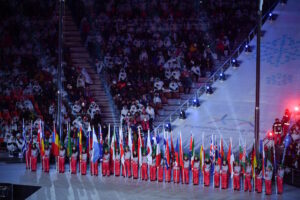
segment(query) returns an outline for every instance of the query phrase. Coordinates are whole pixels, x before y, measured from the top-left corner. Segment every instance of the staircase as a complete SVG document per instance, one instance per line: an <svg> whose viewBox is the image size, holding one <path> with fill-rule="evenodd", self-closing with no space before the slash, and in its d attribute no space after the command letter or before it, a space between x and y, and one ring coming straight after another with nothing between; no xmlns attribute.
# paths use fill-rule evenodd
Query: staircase
<svg viewBox="0 0 300 200"><path fill-rule="evenodd" d="M85 48L81 39L80 33L78 28L74 22L72 18L71 11L65 6L65 12L63 26L63 30L64 44L70 48L70 52L72 63L72 65L77 66L81 68L85 68L91 78L93 82L89 87L89 89L96 103L100 106L102 118L102 123L106 124L110 124L119 125L119 114L114 112L112 105L112 103L109 98L110 94L106 92L105 88L102 82L100 77L97 73L95 67L90 64L91 60L92 61L86 48Z"/></svg>

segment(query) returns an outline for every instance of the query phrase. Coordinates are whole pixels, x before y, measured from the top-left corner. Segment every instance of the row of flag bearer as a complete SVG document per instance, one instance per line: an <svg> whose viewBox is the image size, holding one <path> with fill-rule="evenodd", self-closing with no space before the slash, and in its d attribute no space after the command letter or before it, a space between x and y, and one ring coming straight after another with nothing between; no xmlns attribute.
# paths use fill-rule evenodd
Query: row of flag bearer
<svg viewBox="0 0 300 200"><path fill-rule="evenodd" d="M281 166L275 171L270 161L265 159L263 149L263 157L261 165L257 165L255 153L251 153L251 156L246 156L246 147L240 147L240 154L238 159L235 159L232 150L232 141L230 141L226 159L223 147L223 139L220 137L220 146L216 145L216 140L212 137L209 151L209 155L205 155L203 137L199 156L194 152L194 139L191 135L189 155L183 153L181 133L179 139L176 143L176 148L173 146L172 135L170 139L168 133L164 133L163 146L162 151L158 135L151 137L149 131L147 137L143 137L140 131L138 131L137 145L133 143L131 130L129 131L128 136L124 137L121 128L117 137L115 133L110 137L110 131L106 143L102 138L101 129L98 137L93 129L91 136L85 140L90 143L87 149L83 143L81 129L78 134L78 141L77 145L73 145L66 150L63 144L55 146L56 140L53 145L44 144L41 138L38 144L39 148L30 139L30 137L26 137L26 146L25 150L26 168L36 172L37 168L37 160L41 159L42 170L49 173L50 165L50 160L54 158L56 165L56 170L60 173L65 173L65 165L69 165L68 171L72 174L77 174L86 175L89 167L90 174L94 176L98 176L100 170L102 176L120 176L147 181L169 182L198 185L202 184L207 187L212 185L215 188L228 189L229 185L235 190L242 190L251 192L255 190L260 194L263 190L263 185L266 194L272 194L272 186L273 172L276 172L275 179L276 193L283 193L283 182L284 170ZM57 138L55 134L52 138ZM253 146L253 152L255 152L254 145Z"/></svg>

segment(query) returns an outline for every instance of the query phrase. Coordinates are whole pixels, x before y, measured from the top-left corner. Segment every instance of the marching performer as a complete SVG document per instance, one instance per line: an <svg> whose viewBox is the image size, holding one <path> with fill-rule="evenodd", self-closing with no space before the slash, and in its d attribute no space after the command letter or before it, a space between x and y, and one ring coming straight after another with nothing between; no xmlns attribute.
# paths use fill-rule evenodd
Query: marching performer
<svg viewBox="0 0 300 200"><path fill-rule="evenodd" d="M277 190L278 194L282 194L283 192L283 184L284 170L282 165L280 165L277 173Z"/></svg>
<svg viewBox="0 0 300 200"><path fill-rule="evenodd" d="M206 158L203 168L204 168L204 184L205 186L209 186L210 184L210 177L211 163L209 159L210 158Z"/></svg>
<svg viewBox="0 0 300 200"><path fill-rule="evenodd" d="M104 153L102 164L102 175L104 176L108 175L106 176L110 176L110 165L109 167L110 161L110 155L107 148L105 148Z"/></svg>
<svg viewBox="0 0 300 200"><path fill-rule="evenodd" d="M164 159L161 159L160 165L158 167L158 182L163 182L164 170Z"/></svg>
<svg viewBox="0 0 300 200"><path fill-rule="evenodd" d="M248 189L250 193L252 190L251 178L252 176L252 168L250 162L251 161L247 162L247 164L245 174L244 189L244 191L248 191Z"/></svg>
<svg viewBox="0 0 300 200"><path fill-rule="evenodd" d="M77 172L77 161L78 153L75 146L72 147L71 163L71 167L70 165L71 169L71 173L73 174L76 174Z"/></svg>
<svg viewBox="0 0 300 200"><path fill-rule="evenodd" d="M98 161L97 159L94 163L93 160L93 149L91 149L89 153L90 159L90 171L92 176L95 175L93 176L98 176Z"/></svg>
<svg viewBox="0 0 300 200"><path fill-rule="evenodd" d="M115 151L115 161L114 166L115 164L114 169L115 167L115 173L114 171L115 176L120 176L120 170L121 162L119 148L116 148Z"/></svg>
<svg viewBox="0 0 300 200"><path fill-rule="evenodd" d="M241 170L241 166L240 166L238 161L236 161L235 163L234 161L233 174L233 186L234 190L240 190L240 178Z"/></svg>
<svg viewBox="0 0 300 200"><path fill-rule="evenodd" d="M262 191L262 171L260 165L257 169L256 174L256 179L255 190L259 193L263 192Z"/></svg>
<svg viewBox="0 0 300 200"><path fill-rule="evenodd" d="M198 185L199 183L199 174L200 162L198 156L196 155L194 159L193 167L192 171L193 169L193 183L194 185Z"/></svg>
<svg viewBox="0 0 300 200"><path fill-rule="evenodd" d="M25 152L26 168L26 169L30 169L31 165L30 162L31 164L30 160L31 154L31 149L30 136L27 135L26 138L27 147Z"/></svg>
<svg viewBox="0 0 300 200"><path fill-rule="evenodd" d="M226 159L225 161L224 159L221 171L221 188L223 189L227 189L228 187L228 167Z"/></svg>
<svg viewBox="0 0 300 200"><path fill-rule="evenodd" d="M273 125L274 141L275 145L277 144L281 144L281 138L283 130L282 125L282 123L278 120L280 119L276 118L274 123Z"/></svg>
<svg viewBox="0 0 300 200"><path fill-rule="evenodd" d="M150 166L150 181L156 181L157 179L157 174L156 159L156 154L154 151L152 154L152 162Z"/></svg>
<svg viewBox="0 0 300 200"><path fill-rule="evenodd" d="M82 153L80 163L80 169L81 175L86 175L87 169L87 156L86 149L84 146L82 149Z"/></svg>
<svg viewBox="0 0 300 200"><path fill-rule="evenodd" d="M185 153L183 163L184 164L183 175L182 183L189 184L189 176L190 164L190 160L189 160L187 155Z"/></svg>
<svg viewBox="0 0 300 200"><path fill-rule="evenodd" d="M220 166L218 162L216 161L215 160L214 175L214 186L215 188L219 188L220 186Z"/></svg>
<svg viewBox="0 0 300 200"><path fill-rule="evenodd" d="M141 179L147 181L148 179L148 168L147 159L146 152L147 151L143 150L142 157L142 164L141 175Z"/></svg>
<svg viewBox="0 0 300 200"><path fill-rule="evenodd" d="M45 147L45 153L42 159L44 172L49 172L49 167L50 151L49 146L46 142Z"/></svg>
<svg viewBox="0 0 300 200"><path fill-rule="evenodd" d="M126 146L125 149L125 166L122 171L122 173L125 178L126 175L129 179L131 176L131 153L128 146Z"/></svg>
<svg viewBox="0 0 300 200"><path fill-rule="evenodd" d="M59 173L64 173L65 169L65 150L63 144L61 144L60 147L58 159L59 165L58 163L59 167Z"/></svg>
<svg viewBox="0 0 300 200"><path fill-rule="evenodd" d="M139 169L137 168L139 168L138 163L138 159L137 152L135 149L133 152L132 165L133 177L134 179L138 179L138 173Z"/></svg>
<svg viewBox="0 0 300 200"><path fill-rule="evenodd" d="M271 195L272 193L272 177L273 175L272 166L269 166L266 172L265 173L265 186L266 192L265 190L266 195Z"/></svg>
<svg viewBox="0 0 300 200"><path fill-rule="evenodd" d="M173 177L174 183L179 183L180 181L180 168L179 164L175 161L174 163L173 170ZM171 178L171 171L168 175L167 173L169 172L166 172L166 182L167 180L167 176L170 175L170 180Z"/></svg>
<svg viewBox="0 0 300 200"><path fill-rule="evenodd" d="M33 144L31 151L30 161L31 165L31 171L36 171L37 167L37 160L38 152L36 146L36 144Z"/></svg>

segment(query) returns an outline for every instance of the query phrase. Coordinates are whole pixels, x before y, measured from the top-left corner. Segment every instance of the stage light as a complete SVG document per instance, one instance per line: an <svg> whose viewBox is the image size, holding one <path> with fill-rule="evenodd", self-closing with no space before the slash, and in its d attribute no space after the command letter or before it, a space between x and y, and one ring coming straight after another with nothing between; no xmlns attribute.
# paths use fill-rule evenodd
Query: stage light
<svg viewBox="0 0 300 200"><path fill-rule="evenodd" d="M165 131L171 132L171 124L169 123L168 122L165 126Z"/></svg>
<svg viewBox="0 0 300 200"><path fill-rule="evenodd" d="M299 107L297 106L295 106L294 109L295 112L298 112L299 111Z"/></svg>
<svg viewBox="0 0 300 200"><path fill-rule="evenodd" d="M251 49L249 45L247 43L245 46L245 52L247 53L251 52Z"/></svg>
<svg viewBox="0 0 300 200"><path fill-rule="evenodd" d="M179 119L186 119L186 115L184 110L181 110L180 113Z"/></svg>
<svg viewBox="0 0 300 200"><path fill-rule="evenodd" d="M272 12L270 12L269 15L270 19L273 15Z"/></svg>
<svg viewBox="0 0 300 200"><path fill-rule="evenodd" d="M267 133L267 137L269 140L273 140L273 137L274 135L272 131L270 131Z"/></svg>
<svg viewBox="0 0 300 200"><path fill-rule="evenodd" d="M222 81L225 81L226 79L226 77L224 73L222 71L219 75L219 79Z"/></svg>
<svg viewBox="0 0 300 200"><path fill-rule="evenodd" d="M206 88L206 94L212 94L213 92L213 90L211 86L209 85L207 85Z"/></svg>
<svg viewBox="0 0 300 200"><path fill-rule="evenodd" d="M196 97L193 101L193 106L195 107L199 107L200 105L199 99L197 98Z"/></svg>
<svg viewBox="0 0 300 200"><path fill-rule="evenodd" d="M236 59L234 57L232 60L232 66L234 67L238 67L238 63Z"/></svg>

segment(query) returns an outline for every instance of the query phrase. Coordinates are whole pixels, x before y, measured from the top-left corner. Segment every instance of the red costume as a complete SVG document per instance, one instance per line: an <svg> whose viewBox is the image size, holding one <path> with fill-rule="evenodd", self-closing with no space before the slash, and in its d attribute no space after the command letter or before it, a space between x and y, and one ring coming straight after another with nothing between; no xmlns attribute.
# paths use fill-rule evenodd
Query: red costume
<svg viewBox="0 0 300 200"><path fill-rule="evenodd" d="M115 169L114 174L115 172L115 176L120 176L120 168L121 164L120 155L119 153L116 153L114 167Z"/></svg>
<svg viewBox="0 0 300 200"><path fill-rule="evenodd" d="M37 157L38 153L36 148L33 148L31 151L30 161L31 165L31 171L36 171L37 167Z"/></svg>
<svg viewBox="0 0 300 200"><path fill-rule="evenodd" d="M139 169L138 164L138 157L133 157L132 161L132 165L133 177L134 179L138 179L138 175L139 177L138 172L139 171L138 167Z"/></svg>
<svg viewBox="0 0 300 200"><path fill-rule="evenodd" d="M148 171L147 158L144 154L142 157L142 164L141 175L141 179L147 181L148 179Z"/></svg>
<svg viewBox="0 0 300 200"><path fill-rule="evenodd" d="M184 159L184 163L183 174L182 183L189 184L189 173L190 163L188 159L186 158Z"/></svg>
<svg viewBox="0 0 300 200"><path fill-rule="evenodd" d="M214 171L214 186L215 188L219 188L220 186L220 166L217 164L215 164Z"/></svg>
<svg viewBox="0 0 300 200"><path fill-rule="evenodd" d="M110 165L109 167L110 159L110 154L106 152L103 157L102 168L102 175L104 176L108 175L106 176L110 176Z"/></svg>
<svg viewBox="0 0 300 200"><path fill-rule="evenodd" d="M49 172L49 163L50 151L47 147L47 149L45 149L45 155L43 157L43 166L44 172Z"/></svg>
<svg viewBox="0 0 300 200"><path fill-rule="evenodd" d="M267 170L265 173L265 186L266 192L265 190L266 195L271 195L272 193L272 177L273 173L272 170Z"/></svg>
<svg viewBox="0 0 300 200"><path fill-rule="evenodd" d="M260 170L256 175L256 181L255 190L259 193L263 192L262 191L262 171Z"/></svg>
<svg viewBox="0 0 300 200"><path fill-rule="evenodd" d="M156 160L155 155L152 159L152 164L150 166L150 181L156 181L157 179L157 173Z"/></svg>
<svg viewBox="0 0 300 200"><path fill-rule="evenodd" d="M60 149L58 158L59 166L59 173L64 173L65 169L65 151L64 149Z"/></svg>
<svg viewBox="0 0 300 200"><path fill-rule="evenodd" d="M72 174L76 174L77 172L77 156L78 154L75 150L72 154L71 159L71 172Z"/></svg>
<svg viewBox="0 0 300 200"><path fill-rule="evenodd" d="M130 158L131 160L131 155L129 151L127 150L125 153L125 167L122 167L122 173L125 178L126 175L129 179L131 176L131 163Z"/></svg>
<svg viewBox="0 0 300 200"><path fill-rule="evenodd" d="M210 173L211 165L209 161L206 161L203 167L204 169L204 184L205 186L209 186L210 184Z"/></svg>
<svg viewBox="0 0 300 200"><path fill-rule="evenodd" d="M164 170L163 164L159 166L158 169L158 180L159 182L163 182Z"/></svg>
<svg viewBox="0 0 300 200"><path fill-rule="evenodd" d="M222 166L221 177L221 188L223 189L227 189L228 187L228 166L227 164Z"/></svg>
<svg viewBox="0 0 300 200"><path fill-rule="evenodd" d="M234 172L233 177L233 184L234 190L240 190L240 177L241 167L237 164L235 167L234 165L233 174Z"/></svg>
<svg viewBox="0 0 300 200"><path fill-rule="evenodd" d="M30 165L31 161L30 163L31 157L31 145L28 141L27 148L27 149L25 153L26 167L26 169L30 169L31 166Z"/></svg>
<svg viewBox="0 0 300 200"><path fill-rule="evenodd" d="M280 167L277 174L277 190L278 194L282 194L283 192L283 181L284 173L284 169Z"/></svg>
<svg viewBox="0 0 300 200"><path fill-rule="evenodd" d="M194 185L198 185L199 183L199 172L200 162L197 160L195 160L193 164L193 170L192 168L193 174L193 183Z"/></svg>
<svg viewBox="0 0 300 200"><path fill-rule="evenodd" d="M252 167L249 165L247 165L245 175L244 190L244 191L248 191L248 189L250 193L252 190L251 178L252 174Z"/></svg>
<svg viewBox="0 0 300 200"><path fill-rule="evenodd" d="M180 181L180 167L175 164L175 166L173 168L173 177L174 183L179 183ZM166 172L166 181L167 179L167 173L169 172ZM171 172L170 174L170 180L171 178Z"/></svg>

